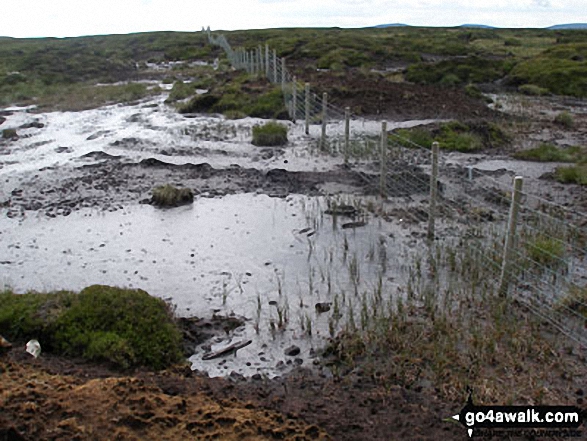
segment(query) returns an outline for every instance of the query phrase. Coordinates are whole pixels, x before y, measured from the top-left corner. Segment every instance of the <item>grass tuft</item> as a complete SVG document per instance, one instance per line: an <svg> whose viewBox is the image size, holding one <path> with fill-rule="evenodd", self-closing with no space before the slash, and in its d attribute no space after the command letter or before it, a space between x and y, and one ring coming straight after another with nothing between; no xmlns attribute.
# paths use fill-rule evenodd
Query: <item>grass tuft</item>
<svg viewBox="0 0 587 441"><path fill-rule="evenodd" d="M287 127L276 122L272 121L267 123L262 126L257 126L253 127L253 134L252 144L256 146L281 146L287 144L288 141L287 136Z"/></svg>
<svg viewBox="0 0 587 441"><path fill-rule="evenodd" d="M175 207L181 205L188 204L193 202L194 195L192 189L184 188L179 189L167 183L166 185L157 187L153 190L151 203L160 207Z"/></svg>

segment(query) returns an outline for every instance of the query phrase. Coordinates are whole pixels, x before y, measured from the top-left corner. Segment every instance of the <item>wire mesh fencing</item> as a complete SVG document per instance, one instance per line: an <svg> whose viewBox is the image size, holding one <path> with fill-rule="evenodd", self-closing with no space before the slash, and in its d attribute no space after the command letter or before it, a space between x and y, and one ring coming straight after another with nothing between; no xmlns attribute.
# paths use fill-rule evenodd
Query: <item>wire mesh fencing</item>
<svg viewBox="0 0 587 441"><path fill-rule="evenodd" d="M327 92L320 96L312 91L310 84L302 82L288 71L285 60L267 45L249 49L233 49L223 35L213 35L208 28L209 43L223 48L232 67L263 77L281 87L285 106L292 122L304 122L307 135L310 125L321 124L320 136L313 138L316 153L343 157L346 164L354 160L372 161L371 172L359 173L386 200L401 199L401 207L395 211L414 223L426 226L430 247L442 248L436 228L441 225L445 231L456 231L452 242L445 241L447 248L458 246L464 250L458 259L449 248L448 253L460 268L460 276L475 279L479 290L488 290L523 304L528 310L583 347L587 349L587 216L523 190L522 177L497 180L488 173L469 167L456 167L446 162L436 146L424 147L387 129L386 122L382 120L380 133L368 133L350 124L355 118L348 107L343 109L329 102ZM444 285L451 285L448 277ZM474 266L470 262L482 262Z"/></svg>

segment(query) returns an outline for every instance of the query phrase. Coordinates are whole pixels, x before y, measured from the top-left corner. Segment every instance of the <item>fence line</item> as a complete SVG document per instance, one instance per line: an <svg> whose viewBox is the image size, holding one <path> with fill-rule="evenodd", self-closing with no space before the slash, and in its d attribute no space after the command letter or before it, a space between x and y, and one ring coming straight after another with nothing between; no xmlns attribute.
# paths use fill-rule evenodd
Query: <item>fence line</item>
<svg viewBox="0 0 587 441"><path fill-rule="evenodd" d="M519 300L532 313L583 346L587 348L587 290L585 278L587 274L587 215L557 204L521 190L521 178L516 178L510 187L480 171L468 167L466 175L454 176L438 154L438 143L432 150L402 137L392 130L389 134L383 121L380 136L357 135L351 128L351 113L349 108L342 109L329 102L327 94L317 96L309 83L301 82L287 70L285 58L279 58L275 50L266 45L249 50L242 48L233 49L223 35L212 35L208 27L207 32L210 44L221 46L234 69L243 69L251 74L264 76L272 83L281 87L285 106L292 121L303 120L306 135L310 134L309 125L322 124L317 146L317 152L343 156L346 165L351 158L371 158L379 163L379 185L373 176L361 174L365 181L373 185L383 197L416 194L428 195L428 204L417 207L427 219L405 208L405 214L415 222L428 222L427 236L431 247L435 246L436 223L451 220L462 223L470 247L500 273L492 283L500 295ZM492 221L495 234L493 240L487 237L483 227L471 225L470 219L476 219L481 226L484 220ZM327 122L344 121L343 135L327 135ZM421 172L421 166L431 167L429 176Z"/></svg>

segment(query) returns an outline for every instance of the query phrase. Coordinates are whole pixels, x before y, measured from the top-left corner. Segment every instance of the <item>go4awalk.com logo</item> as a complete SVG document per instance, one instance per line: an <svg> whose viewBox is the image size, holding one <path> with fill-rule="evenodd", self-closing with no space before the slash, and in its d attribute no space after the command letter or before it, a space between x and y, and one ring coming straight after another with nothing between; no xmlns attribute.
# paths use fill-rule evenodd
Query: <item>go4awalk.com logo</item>
<svg viewBox="0 0 587 441"><path fill-rule="evenodd" d="M468 402L460 412L451 418L459 422L467 429L469 437L510 437L515 436L540 437L582 438L583 434L582 426L587 419L586 413L576 406L477 406L473 404L471 396L469 396Z"/></svg>

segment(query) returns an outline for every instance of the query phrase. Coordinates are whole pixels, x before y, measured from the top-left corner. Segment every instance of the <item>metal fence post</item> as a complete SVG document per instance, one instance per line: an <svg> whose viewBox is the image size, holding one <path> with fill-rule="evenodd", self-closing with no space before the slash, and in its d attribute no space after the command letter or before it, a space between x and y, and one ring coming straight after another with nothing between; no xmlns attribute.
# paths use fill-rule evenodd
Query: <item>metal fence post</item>
<svg viewBox="0 0 587 441"><path fill-rule="evenodd" d="M515 241L516 230L523 183L523 178L517 175L514 179L514 186L511 203L508 224L508 229L505 242L499 286L499 295L503 297L507 297L511 273L511 267L512 253Z"/></svg>
<svg viewBox="0 0 587 441"><path fill-rule="evenodd" d="M385 120L382 123L380 145L380 193L381 197L386 197L386 189L387 151L387 124Z"/></svg>
<svg viewBox="0 0 587 441"><path fill-rule="evenodd" d="M305 131L306 135L309 135L309 130L310 108L310 83L305 83L305 92L304 90L305 96Z"/></svg>
<svg viewBox="0 0 587 441"><path fill-rule="evenodd" d="M324 91L322 98L322 129L320 142L320 146L321 150L324 150L326 145L326 135L327 113L327 100L328 94Z"/></svg>
<svg viewBox="0 0 587 441"><path fill-rule="evenodd" d="M435 234L436 198L437 200L438 178L438 169L439 147L439 143L435 141L432 145L432 168L430 178L430 195L429 208L428 227L427 236L428 240L434 240Z"/></svg>
<svg viewBox="0 0 587 441"><path fill-rule="evenodd" d="M293 102L292 107L292 120L295 125L296 121L297 103L297 81L295 76L293 77L292 90L292 98Z"/></svg>
<svg viewBox="0 0 587 441"><path fill-rule="evenodd" d="M350 150L350 107L345 107L345 134L344 157L344 163L348 165Z"/></svg>

